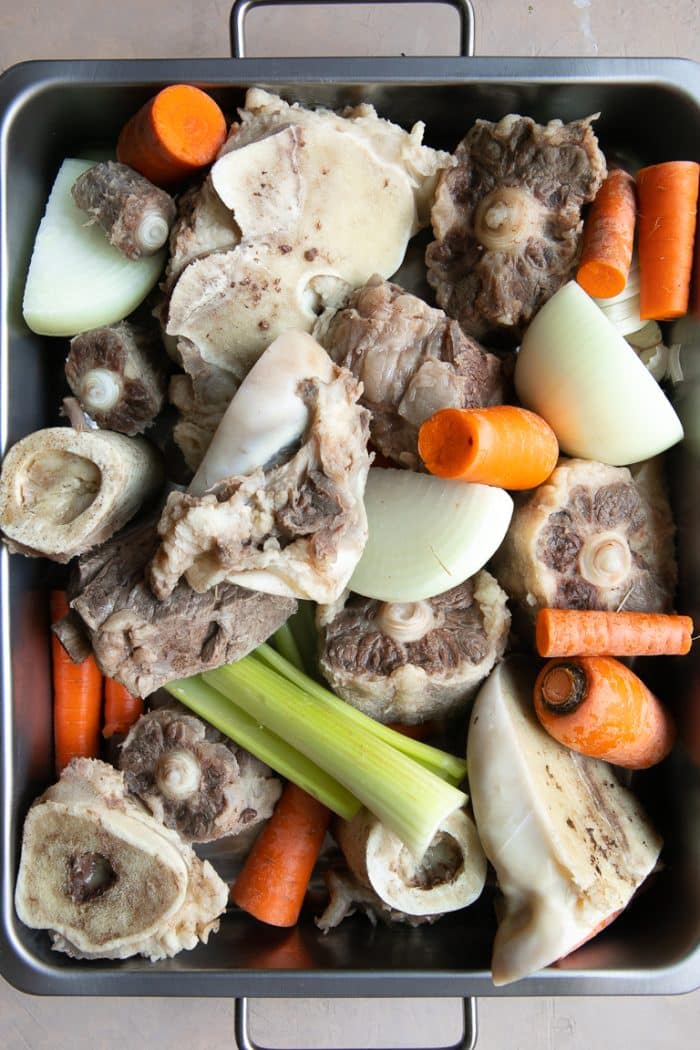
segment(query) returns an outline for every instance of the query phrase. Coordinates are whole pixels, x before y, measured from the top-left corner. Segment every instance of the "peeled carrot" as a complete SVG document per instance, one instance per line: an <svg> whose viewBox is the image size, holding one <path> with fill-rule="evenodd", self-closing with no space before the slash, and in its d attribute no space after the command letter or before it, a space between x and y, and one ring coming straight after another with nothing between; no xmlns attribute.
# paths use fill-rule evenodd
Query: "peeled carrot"
<svg viewBox="0 0 700 1050"><path fill-rule="evenodd" d="M239 907L261 921L278 927L291 927L297 922L312 872L322 845L330 819L330 810L290 781L286 786L272 816L256 840L231 891L231 898Z"/></svg>
<svg viewBox="0 0 700 1050"><path fill-rule="evenodd" d="M227 126L225 117L219 106L209 95L192 85L176 84L163 89L131 118L121 131L117 146L117 159L139 172L156 185L168 185L187 177L212 162L226 138Z"/></svg>
<svg viewBox="0 0 700 1050"><path fill-rule="evenodd" d="M642 169L637 173L637 186L639 201L638 251L640 275L640 317L644 320L652 319L659 320L670 319L684 315L688 308L691 271L693 263L693 247L700 176L700 164L693 162L676 161L663 163Z"/></svg>
<svg viewBox="0 0 700 1050"><path fill-rule="evenodd" d="M121 684L112 679L107 677L104 684L104 693L105 697L103 737L108 738L117 733L123 734L128 732L131 727L139 718L143 712L144 704L142 699L134 696Z"/></svg>
<svg viewBox="0 0 700 1050"><path fill-rule="evenodd" d="M92 655L79 664L72 661L56 636L52 633L51 639L54 700L53 709L55 757L55 768L58 775L74 757L95 757L99 755L102 699L102 675ZM65 594L60 591L52 591L50 597L51 621L55 623L68 613L69 609Z"/></svg>
<svg viewBox="0 0 700 1050"><path fill-rule="evenodd" d="M544 729L555 739L572 750L632 769L643 769L656 764L668 755L676 738L675 722L669 712L636 675L617 659L605 656L549 660L538 675L534 689L534 703L537 716Z"/></svg>
<svg viewBox="0 0 700 1050"><path fill-rule="evenodd" d="M577 282L589 295L599 298L611 298L622 292L626 286L632 258L636 217L635 179L623 169L613 169L608 174L593 202L585 222L581 260L577 273Z"/></svg>
<svg viewBox="0 0 700 1050"><path fill-rule="evenodd" d="M420 427L418 444L419 452L428 470L439 477L482 483L513 490L533 488L545 481L556 465L559 453L557 439L551 427L539 416L528 410L508 405L499 405L484 408L468 409L447 408L436 413Z"/></svg>
<svg viewBox="0 0 700 1050"><path fill-rule="evenodd" d="M683 655L689 652L692 643L693 621L687 616L640 612L623 612L544 608L538 613L536 624L536 645L539 655L545 657L586 656L605 655L610 656Z"/></svg>

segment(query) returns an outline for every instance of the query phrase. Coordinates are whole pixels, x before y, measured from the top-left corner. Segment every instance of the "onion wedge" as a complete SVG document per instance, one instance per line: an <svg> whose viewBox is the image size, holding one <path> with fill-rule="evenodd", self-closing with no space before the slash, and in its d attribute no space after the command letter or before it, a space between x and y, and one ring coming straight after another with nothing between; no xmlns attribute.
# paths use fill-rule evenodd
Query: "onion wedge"
<svg viewBox="0 0 700 1050"><path fill-rule="evenodd" d="M511 520L514 504L508 493L497 487L447 480L406 470L388 469L370 469L365 495L369 532L367 543L349 584L351 590L363 596L390 602L412 602L432 597L460 584L481 569L501 544Z"/></svg>
<svg viewBox="0 0 700 1050"><path fill-rule="evenodd" d="M165 262L165 250L133 262L108 241L103 231L96 225L86 225L86 214L78 208L71 196L71 188L76 179L94 163L88 160L68 159L63 162L54 183L35 241L24 294L23 309L24 319L31 330L41 335L70 336L122 320L144 300L159 278Z"/></svg>
<svg viewBox="0 0 700 1050"><path fill-rule="evenodd" d="M518 395L525 406L541 415L555 431L562 452L574 457L596 460L614 466L622 466L645 460L671 447L684 437L681 422L666 396L630 346L576 282L570 282L557 292L537 314L524 336L515 369L515 384Z"/></svg>

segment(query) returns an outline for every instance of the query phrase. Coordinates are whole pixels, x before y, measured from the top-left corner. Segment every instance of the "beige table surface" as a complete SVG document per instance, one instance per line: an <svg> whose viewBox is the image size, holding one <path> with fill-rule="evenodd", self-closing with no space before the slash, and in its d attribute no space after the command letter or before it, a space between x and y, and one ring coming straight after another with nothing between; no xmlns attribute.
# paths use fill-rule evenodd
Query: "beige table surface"
<svg viewBox="0 0 700 1050"><path fill-rule="evenodd" d="M212 57L228 55L228 0L0 0L0 69L29 58L83 58ZM700 60L700 8L697 0L475 0L477 55L530 55L679 56ZM167 1050L213 1050L234 1045L230 1000L39 998L22 995L0 980L0 1049L5 1050ZM484 1050L685 1050L700 1047L700 991L676 998L481 999L479 1003L479 1047ZM456 1000L257 1000L250 1008L255 1039L267 1046L310 1048L316 1046L439 1046L457 1039L461 1008ZM315 54L454 53L455 32L452 13L429 13L422 7L397 16L367 5L343 12L320 10L260 11L251 16L248 36L249 54Z"/></svg>

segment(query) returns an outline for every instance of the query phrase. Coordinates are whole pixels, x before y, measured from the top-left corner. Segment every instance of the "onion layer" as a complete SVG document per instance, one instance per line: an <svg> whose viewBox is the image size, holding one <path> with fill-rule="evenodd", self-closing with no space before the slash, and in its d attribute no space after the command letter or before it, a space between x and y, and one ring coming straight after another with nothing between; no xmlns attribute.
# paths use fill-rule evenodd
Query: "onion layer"
<svg viewBox="0 0 700 1050"><path fill-rule="evenodd" d="M539 312L525 334L515 368L515 386L522 403L542 416L555 431L562 452L571 456L596 460L615 466L626 465L650 458L683 439L683 428L671 404L631 347L614 328L588 295L573 281L557 292Z"/></svg>
<svg viewBox="0 0 700 1050"><path fill-rule="evenodd" d="M447 480L406 470L370 469L365 495L369 532L368 542L349 584L351 591L387 602L419 602L456 586L480 570L501 544L512 516L513 502L508 493L496 487Z"/></svg>

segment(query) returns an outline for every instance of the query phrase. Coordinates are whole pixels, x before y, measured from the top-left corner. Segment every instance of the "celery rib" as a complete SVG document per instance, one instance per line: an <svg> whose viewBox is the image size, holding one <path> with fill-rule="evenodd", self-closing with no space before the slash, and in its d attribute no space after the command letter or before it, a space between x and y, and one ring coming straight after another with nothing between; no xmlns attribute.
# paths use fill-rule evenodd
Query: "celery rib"
<svg viewBox="0 0 700 1050"><path fill-rule="evenodd" d="M361 808L361 803L341 784L305 755L265 727L197 675L188 679L167 683L164 688L191 710L283 776L305 790L342 818L351 820Z"/></svg>
<svg viewBox="0 0 700 1050"><path fill-rule="evenodd" d="M257 658L293 684L331 706L349 720L362 727L376 737L419 763L432 772L456 786L464 780L466 775L466 762L458 757L402 734L371 718L341 699L293 665L289 660L266 644L262 644L246 659Z"/></svg>
<svg viewBox="0 0 700 1050"><path fill-rule="evenodd" d="M233 703L323 768L367 807L376 817L396 834L416 857L422 857L443 821L468 800L463 793L358 724L356 719L344 717L335 706L311 691L305 691L259 660L245 658L232 664L202 674L204 681L227 696ZM339 705L350 710L349 706L334 698Z"/></svg>
<svg viewBox="0 0 700 1050"><path fill-rule="evenodd" d="M270 640L274 648L280 655L300 672L304 672L305 668L305 664L302 656L288 621L272 635Z"/></svg>

